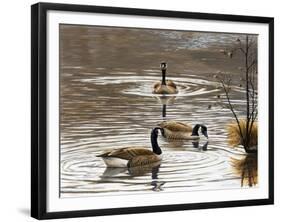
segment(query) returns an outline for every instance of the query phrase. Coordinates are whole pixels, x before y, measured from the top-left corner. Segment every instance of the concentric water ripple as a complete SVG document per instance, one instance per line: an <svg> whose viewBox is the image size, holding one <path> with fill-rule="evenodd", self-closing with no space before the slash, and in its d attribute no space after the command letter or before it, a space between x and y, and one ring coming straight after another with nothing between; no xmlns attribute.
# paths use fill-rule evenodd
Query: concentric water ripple
<svg viewBox="0 0 281 222"><path fill-rule="evenodd" d="M90 83L103 86L108 85L113 85L117 84L122 86L123 85L127 86L121 91L125 94L128 94L142 96L156 96L152 93L152 89L153 83L157 82L161 76L160 72L156 73L152 73L148 72L146 76L137 76L135 72L128 72L132 74L129 76L118 76L118 79L114 76L110 77L106 76L101 78L98 74L96 78L77 80L85 83ZM213 81L202 79L198 79L197 76L185 74L176 74L185 77L177 78L168 78L173 81L177 84L179 93L172 95L166 95L167 97L171 96L184 97L193 97L206 95L211 94L218 94L223 91L219 84L217 81ZM241 92L242 88L237 87L233 87L233 91ZM116 74L116 72L111 72L110 75ZM117 72L119 73L125 75L121 72Z"/></svg>
<svg viewBox="0 0 281 222"><path fill-rule="evenodd" d="M64 186L62 192L69 196L76 193L89 193L121 192L153 190L157 184L161 184L161 190L171 191L175 190L183 190L189 188L186 190L202 189L210 183L215 183L223 188L227 188L232 185L237 183L240 177L236 175L232 175L232 171L226 157L216 152L210 151L200 151L200 148L188 148L192 145L188 143L183 146L186 147L184 151L175 151L171 148L164 148L164 158L160 164L155 166L137 167L129 169L114 169L106 168L101 160L95 157L95 152L84 153L84 158L79 155L73 155L62 161L63 182ZM163 142L162 147L166 147ZM151 182L157 182L156 185Z"/></svg>
<svg viewBox="0 0 281 222"><path fill-rule="evenodd" d="M204 79L194 78L194 76L172 79L179 84L179 94L170 96L159 96L151 93L151 86L157 78L153 77L140 78L136 76L128 77L112 77L76 79L83 84L78 86L81 91L79 97L83 98L83 92L88 92L93 85L114 88L119 94L112 97L102 96L95 98L95 103L91 105L96 109L94 113L72 106L68 106L68 101L64 104L67 114L73 120L70 125L68 121L62 122L61 163L62 196L66 197L75 195L102 194L114 192L127 192L164 191L172 191L229 188L238 187L240 183L240 175L235 175L229 161L230 157L243 157L244 153L241 149L232 149L227 146L226 141L225 124L232 119L229 110L209 99L220 92L217 82ZM159 142L164 154L162 162L155 166L127 169L108 169L100 158L95 157L102 151L112 148L118 148L130 146L145 146L150 150L149 134L151 128L165 119L174 119L192 124L204 123L208 128L210 138L208 142L204 140L199 143L188 141L168 141L160 137ZM166 104L166 116L161 115L163 111L162 104ZM236 104L244 106L243 101L236 100ZM238 88L235 93L241 93ZM111 103L107 104L110 98ZM114 100L117 95L118 100ZM206 108L212 104L211 108Z"/></svg>

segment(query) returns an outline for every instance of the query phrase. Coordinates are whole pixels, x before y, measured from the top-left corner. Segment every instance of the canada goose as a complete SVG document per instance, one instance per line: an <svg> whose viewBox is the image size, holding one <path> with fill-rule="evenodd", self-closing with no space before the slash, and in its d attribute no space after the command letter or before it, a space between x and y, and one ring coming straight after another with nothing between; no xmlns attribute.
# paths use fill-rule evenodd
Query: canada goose
<svg viewBox="0 0 281 222"><path fill-rule="evenodd" d="M176 87L175 83L171 80L166 80L166 74L167 64L164 62L162 62L160 66L162 71L162 79L161 83L160 81L154 84L153 89L153 93L158 94L174 94L178 93L177 87Z"/></svg>
<svg viewBox="0 0 281 222"><path fill-rule="evenodd" d="M157 140L158 134L158 130L161 128L154 128L151 132L151 143L152 149L153 151L146 149L148 148L140 147L128 147L117 149L112 150L99 155L96 156L98 157L102 157L107 167L133 167L146 165L161 161L161 153L162 153L161 149L158 144Z"/></svg>
<svg viewBox="0 0 281 222"><path fill-rule="evenodd" d="M200 127L203 135L208 139L207 128L206 126L201 124L196 124L192 129L192 126L180 122L172 121L164 121L159 124L159 127L163 129L161 132L162 136L168 139L183 139L196 140L200 139L200 138L198 131Z"/></svg>
<svg viewBox="0 0 281 222"><path fill-rule="evenodd" d="M228 143L230 146L235 147L241 145L243 145L243 142L240 134L239 129L237 122L231 122L231 123L227 125L227 129ZM249 150L246 152L255 152L257 151L258 135L258 125L256 121L254 123L253 121L252 129L250 134L249 143ZM245 137L246 133L247 121L244 119L240 119L239 122L243 137Z"/></svg>

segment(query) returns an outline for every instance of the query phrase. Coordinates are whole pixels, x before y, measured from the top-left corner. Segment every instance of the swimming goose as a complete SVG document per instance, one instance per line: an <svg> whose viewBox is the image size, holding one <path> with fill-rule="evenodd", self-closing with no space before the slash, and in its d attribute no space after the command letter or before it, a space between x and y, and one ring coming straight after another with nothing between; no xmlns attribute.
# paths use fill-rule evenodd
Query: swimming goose
<svg viewBox="0 0 281 222"><path fill-rule="evenodd" d="M112 150L96 156L98 157L102 157L103 160L107 166L108 167L130 167L143 166L149 164L150 164L161 161L161 156L162 152L161 149L158 144L157 140L158 134L158 130L163 130L161 129L157 127L158 128L154 128L151 132L151 141L152 151L144 147L128 147L117 149Z"/></svg>
<svg viewBox="0 0 281 222"><path fill-rule="evenodd" d="M241 137L239 132L239 128L236 122L231 122L231 123L227 125L227 130L228 144L233 147L236 147L240 145L243 145L243 141ZM257 151L258 137L258 124L256 120L255 122L253 122L251 133L250 132L249 146L248 150L245 151L247 152L255 152ZM245 138L246 133L247 121L244 119L240 119L239 121L242 133Z"/></svg>
<svg viewBox="0 0 281 222"><path fill-rule="evenodd" d="M199 132L198 134L199 128L201 128L201 133L208 139L207 128L206 126L201 124L196 124L192 129L192 126L180 122L172 121L164 121L159 124L159 127L163 129L161 132L162 136L168 139L179 139L196 140L200 139Z"/></svg>
<svg viewBox="0 0 281 222"><path fill-rule="evenodd" d="M162 79L161 83L160 81L154 84L153 89L153 93L158 94L174 94L178 93L178 91L175 83L171 80L166 80L166 74L167 64L164 62L162 62L160 66L162 71Z"/></svg>

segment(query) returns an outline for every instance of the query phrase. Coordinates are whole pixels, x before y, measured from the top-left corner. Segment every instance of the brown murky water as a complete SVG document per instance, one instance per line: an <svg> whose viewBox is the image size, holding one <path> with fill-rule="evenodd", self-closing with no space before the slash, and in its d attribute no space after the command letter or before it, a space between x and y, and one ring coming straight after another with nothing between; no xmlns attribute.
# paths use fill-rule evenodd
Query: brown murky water
<svg viewBox="0 0 281 222"><path fill-rule="evenodd" d="M246 157L242 148L233 149L227 145L225 126L233 117L229 110L219 105L217 95L222 95L222 91L218 86L218 81L212 76L220 71L228 73L233 77L232 97L233 102L240 111L240 115L245 114L244 88L238 86L240 68L243 64L242 57L238 55L229 60L219 50L233 46L237 38L246 38L242 35L155 30L60 25L60 114L61 144L61 197L70 197L89 196L97 193L104 194L119 194L123 192L169 192L217 189L232 189L257 185L257 166L256 157ZM199 143L188 141L169 142L160 136L158 140L164 156L161 165L150 166L128 169L111 169L106 167L102 159L95 156L106 149L139 145L150 147L150 131L155 125L164 120L176 120L193 124L202 123L208 126L209 140L202 138ZM159 97L151 93L153 83L161 79L159 64L163 61L168 63L167 77L175 82L179 88L179 93L174 96Z"/></svg>

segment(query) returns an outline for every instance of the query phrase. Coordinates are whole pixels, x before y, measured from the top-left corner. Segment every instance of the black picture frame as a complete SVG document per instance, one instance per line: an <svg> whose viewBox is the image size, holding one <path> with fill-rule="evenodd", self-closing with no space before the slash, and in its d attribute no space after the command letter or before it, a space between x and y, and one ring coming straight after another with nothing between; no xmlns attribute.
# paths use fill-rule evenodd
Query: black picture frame
<svg viewBox="0 0 281 222"><path fill-rule="evenodd" d="M48 219L108 215L153 212L173 211L197 209L216 208L259 205L274 204L274 87L274 18L234 15L217 14L174 11L169 11L129 8L105 7L98 6L67 4L45 3L38 3L31 6L31 129L31 216L38 219ZM268 183L269 187L268 199L261 199L234 201L227 201L206 203L184 204L122 208L94 210L47 212L47 195L46 197L47 187L47 140L47 65L46 46L47 10L97 13L150 16L176 18L197 19L210 20L243 22L268 24L269 30L269 56L268 60L269 64L269 99L269 124L268 128L269 142L269 165L268 167L269 179Z"/></svg>

